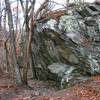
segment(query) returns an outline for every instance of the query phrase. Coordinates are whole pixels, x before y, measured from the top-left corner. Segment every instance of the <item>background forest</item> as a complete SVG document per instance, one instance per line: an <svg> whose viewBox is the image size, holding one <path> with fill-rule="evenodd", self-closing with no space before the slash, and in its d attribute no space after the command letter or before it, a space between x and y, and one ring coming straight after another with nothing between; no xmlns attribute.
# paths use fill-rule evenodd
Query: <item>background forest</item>
<svg viewBox="0 0 100 100"><path fill-rule="evenodd" d="M84 0L66 0L58 2L50 0L36 1L38 0L1 0L0 3L0 74L1 78L0 87L0 100L99 100L100 98L100 39L100 1L98 0L87 2Z"/></svg>

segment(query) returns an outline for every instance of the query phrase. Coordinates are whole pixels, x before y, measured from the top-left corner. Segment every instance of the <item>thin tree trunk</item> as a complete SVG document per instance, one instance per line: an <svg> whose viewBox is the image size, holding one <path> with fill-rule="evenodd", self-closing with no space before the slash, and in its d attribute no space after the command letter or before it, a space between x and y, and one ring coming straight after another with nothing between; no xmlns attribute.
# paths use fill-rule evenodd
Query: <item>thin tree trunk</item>
<svg viewBox="0 0 100 100"><path fill-rule="evenodd" d="M32 78L34 78L38 79L36 70L33 57L32 54L31 50L30 52L30 60L29 58L30 62L29 60L31 70L32 72Z"/></svg>
<svg viewBox="0 0 100 100"><path fill-rule="evenodd" d="M24 63L23 76L23 80L26 85L28 84L27 81L28 65L29 61L29 58L32 63L33 58L32 60L32 56L30 56L31 54L31 46L32 36L33 31L34 33L33 29L34 31L34 27L33 14L35 2L35 0L32 1L31 4L32 8L31 9L31 28L29 31L29 22L26 21L30 21L27 19L29 18L28 15L29 11L28 10L28 0L26 2L26 11L25 16L26 14L25 21L26 29L26 36L28 36L28 38L26 38L26 44L27 44L25 48L26 48L25 51L24 55L25 54L24 58L25 56L24 60L25 59ZM33 70L34 73L33 73L36 79L36 72L34 67ZM31 67L33 65L31 62ZM27 35L28 34L29 32L29 35Z"/></svg>
<svg viewBox="0 0 100 100"><path fill-rule="evenodd" d="M17 84L21 85L22 84L21 75L18 63L17 64L16 50L15 41L14 30L13 25L12 14L10 6L10 4L9 0L5 0L6 9L8 14L8 19L9 29L11 36L11 42L10 40L11 44L12 52L13 59L14 69L15 67L16 80Z"/></svg>
<svg viewBox="0 0 100 100"><path fill-rule="evenodd" d="M4 42L4 56L6 67L7 71L9 74L10 76L10 67L9 63L8 56L7 44L9 37L10 36L6 37L6 35L4 35L4 37L6 40ZM4 28L5 34L7 29L6 26L6 22L7 24L6 19L6 11L5 9L4 22Z"/></svg>
<svg viewBox="0 0 100 100"><path fill-rule="evenodd" d="M31 66L34 78L38 79L37 72L36 74L36 69L34 64L34 60L32 55L31 48L32 38L34 33L34 29L35 21L37 20L34 19L33 21L33 16L34 8L36 0L33 0L31 3L31 10L32 8L30 16L31 18L30 22L31 20L30 27L31 25L30 30L29 39L28 46L29 44L28 51L30 55L30 58Z"/></svg>
<svg viewBox="0 0 100 100"><path fill-rule="evenodd" d="M24 36L25 40L24 43L25 41L24 48L24 61L23 74L23 83L26 85L28 85L27 75L28 71L28 67L29 59L28 61L29 57L28 47L29 35L29 28L28 15L28 0L26 0L26 6L25 19L25 34L24 32L25 38Z"/></svg>
<svg viewBox="0 0 100 100"><path fill-rule="evenodd" d="M9 67L10 69L9 65L8 56L7 45L7 41L5 41L4 44L4 58L6 66L6 71L9 73L10 72Z"/></svg>

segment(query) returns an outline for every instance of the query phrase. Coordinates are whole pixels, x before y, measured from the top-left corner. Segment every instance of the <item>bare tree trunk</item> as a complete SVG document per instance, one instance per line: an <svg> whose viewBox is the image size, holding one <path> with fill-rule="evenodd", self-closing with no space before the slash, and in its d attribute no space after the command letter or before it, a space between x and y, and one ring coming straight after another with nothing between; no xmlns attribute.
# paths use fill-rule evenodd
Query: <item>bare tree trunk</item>
<svg viewBox="0 0 100 100"><path fill-rule="evenodd" d="M30 52L30 60L29 58L30 62L29 60L31 70L32 72L32 78L38 79L38 77L35 66L33 57L32 52L31 50ZM30 49L31 49L31 48L30 47Z"/></svg>
<svg viewBox="0 0 100 100"><path fill-rule="evenodd" d="M36 79L37 77L37 75L34 64L33 64L35 59L33 59L33 57L31 55L31 47L32 39L34 32L34 27L36 23L36 20L39 14L42 10L46 8L46 7L44 6L48 4L48 0L45 0L44 2L37 11L35 14L34 12L34 8L36 0L29 0L29 1L27 0L26 1L26 5L24 8L23 1L21 0L20 1L24 15L25 16L24 19L25 28L24 39L24 60L23 75L23 83L27 85L28 84L27 79L28 68L29 69L28 67L29 63L31 63L31 66L33 66L32 71L33 69L33 74L35 77ZM28 2L30 1L31 4L30 8L28 8ZM30 30L29 27L29 20L30 22ZM33 17L33 12L35 15ZM29 13L30 11L30 15ZM30 62L29 61L30 59Z"/></svg>
<svg viewBox="0 0 100 100"><path fill-rule="evenodd" d="M4 42L4 58L6 66L6 69L9 74L10 74L10 67L9 63L8 56L7 44L9 37L10 36L6 37L6 35L4 35L4 37L6 40ZM3 23L4 27L4 30L5 34L7 29L6 28L6 22L7 24L6 19L6 11L5 9L4 20L4 25Z"/></svg>
<svg viewBox="0 0 100 100"><path fill-rule="evenodd" d="M32 68L33 72L33 74L35 77L36 79L36 72L34 68L32 66L33 66L33 62L32 59L33 61L31 54L31 46L32 34L34 27L32 26L34 26L33 22L34 24L33 19L33 14L35 2L35 0L31 1L31 10L30 8L31 12L31 17L30 15L31 19L31 24L32 22L31 27L31 29L29 29L29 19L28 12L29 14L28 4L28 0L26 0L26 12L25 10L22 3L22 0L20 0L23 10L25 16L24 20L25 18L25 38L24 53L24 61L23 76L23 83L27 85L28 85L27 76L28 71L29 67L28 69L29 62Z"/></svg>
<svg viewBox="0 0 100 100"><path fill-rule="evenodd" d="M37 72L36 74L36 69L34 65L34 60L32 54L31 48L32 38L34 33L34 29L35 21L37 20L34 19L33 21L33 16L34 8L36 0L32 0L34 1L31 1L31 10L30 19L31 17L30 22L31 20L30 25L30 30L29 39L28 46L29 44L28 51L30 55L30 63L31 61L30 65L32 65L30 67L32 68L33 76L34 78L38 79Z"/></svg>
<svg viewBox="0 0 100 100"><path fill-rule="evenodd" d="M8 56L7 45L7 41L5 41L4 44L4 58L6 70L7 72L11 72L9 70L9 65Z"/></svg>
<svg viewBox="0 0 100 100"><path fill-rule="evenodd" d="M28 0L26 0L26 5L25 18L25 34L24 32L25 37L23 38L25 38L24 43L25 41L24 48L24 61L23 74L23 83L26 85L28 85L27 75L28 71L28 66L29 62L28 58L29 59L28 45L29 37L29 28L28 15Z"/></svg>
<svg viewBox="0 0 100 100"><path fill-rule="evenodd" d="M10 6L10 4L9 0L5 0L6 9L8 14L8 19L9 23L8 21L9 26L9 30L11 35L11 42L10 40L11 44L12 52L13 59L14 69L15 67L16 80L17 84L21 85L22 84L21 75L18 63L17 64L16 50L15 41L14 30L13 25L12 14Z"/></svg>

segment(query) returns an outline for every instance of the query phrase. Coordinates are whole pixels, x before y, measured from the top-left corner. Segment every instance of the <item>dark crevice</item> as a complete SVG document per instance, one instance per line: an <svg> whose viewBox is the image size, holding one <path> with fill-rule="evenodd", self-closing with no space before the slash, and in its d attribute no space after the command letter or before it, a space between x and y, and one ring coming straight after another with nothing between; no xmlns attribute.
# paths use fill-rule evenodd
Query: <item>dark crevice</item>
<svg viewBox="0 0 100 100"><path fill-rule="evenodd" d="M88 7L93 11L98 11L95 7L91 6Z"/></svg>

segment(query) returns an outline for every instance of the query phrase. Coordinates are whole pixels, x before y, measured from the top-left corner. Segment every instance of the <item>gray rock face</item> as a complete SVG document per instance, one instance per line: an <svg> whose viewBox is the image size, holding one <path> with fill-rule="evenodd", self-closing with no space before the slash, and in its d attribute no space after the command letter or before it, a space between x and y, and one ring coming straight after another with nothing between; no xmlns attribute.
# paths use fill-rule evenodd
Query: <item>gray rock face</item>
<svg viewBox="0 0 100 100"><path fill-rule="evenodd" d="M48 69L53 73L58 74L58 76L63 76L65 73L66 75L71 73L74 69L74 68L75 67L71 66L61 63L53 63L53 64L48 66Z"/></svg>
<svg viewBox="0 0 100 100"><path fill-rule="evenodd" d="M74 42L77 44L79 44L79 45L84 42L84 36L79 33L68 33L66 34L68 38L69 38Z"/></svg>
<svg viewBox="0 0 100 100"><path fill-rule="evenodd" d="M59 80L60 80L60 87L63 88L63 84L64 82L68 83L72 78L74 78L72 75L72 73L75 68L76 67L68 65L61 63L53 63L53 64L48 66L48 68L52 73L57 75Z"/></svg>
<svg viewBox="0 0 100 100"><path fill-rule="evenodd" d="M59 83L61 89L62 89L67 86L65 85L67 84L71 85L70 84L74 84L80 81L84 81L84 78L86 81L86 78L82 76L81 72L78 72L78 74L75 73L75 70L77 70L76 67L69 65L61 63L54 63L50 65L49 64L48 68L50 71L52 73L56 75L57 75L57 79L56 79ZM79 81L76 81L77 80ZM73 80L73 83L72 82Z"/></svg>
<svg viewBox="0 0 100 100"><path fill-rule="evenodd" d="M68 31L68 33L72 33L76 31L77 33L80 29L79 24L77 20L74 16L70 15L64 15L66 16L62 16L60 19L59 28L60 30L64 30L67 34Z"/></svg>
<svg viewBox="0 0 100 100"><path fill-rule="evenodd" d="M90 55L88 60L90 65L92 75L93 74L99 73L100 75L100 66L97 60L92 58Z"/></svg>
<svg viewBox="0 0 100 100"><path fill-rule="evenodd" d="M46 70L46 73L49 74L49 72L47 72L48 70L51 72L50 74L54 74L57 75L59 82L59 83L62 88L65 84L70 83L76 83L76 79L77 80L81 81L84 80L84 76L87 76L87 74L95 74L99 73L100 75L100 63L98 59L99 59L100 55L100 38L97 39L96 36L99 37L100 37L100 24L99 8L96 4L92 5L91 4L89 5L84 5L84 7L82 7L70 10L68 14L60 17L58 20L58 21L54 19L49 19L51 20L44 22L46 23L38 23L37 28L37 32L34 37L36 39L34 39L36 43L35 45L34 43L33 48L34 49L34 44L35 46L36 47L38 47L38 51L37 49L35 53L34 50L33 50L35 56L34 58L38 59L36 63L37 66L39 61L39 64L43 67L42 71ZM94 52L94 48L99 52ZM98 8L99 10L94 10ZM45 73L40 73L43 74Z"/></svg>

